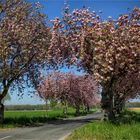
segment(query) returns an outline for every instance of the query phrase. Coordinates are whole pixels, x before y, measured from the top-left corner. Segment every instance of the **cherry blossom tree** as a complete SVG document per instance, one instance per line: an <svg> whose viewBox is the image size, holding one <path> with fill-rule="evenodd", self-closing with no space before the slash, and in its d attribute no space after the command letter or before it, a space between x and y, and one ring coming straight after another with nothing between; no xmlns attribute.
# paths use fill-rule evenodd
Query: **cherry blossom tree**
<svg viewBox="0 0 140 140"><path fill-rule="evenodd" d="M43 66L46 61L46 53L49 41L49 30L46 25L45 21L45 17L39 11L38 7L35 7L30 3L24 0L1 0L0 3L0 122L2 122L3 118L4 107L1 101L8 93L9 88L17 86L16 87L22 90L23 86L23 81L27 81L31 78L30 74L34 74L36 77L39 73L39 69Z"/></svg>
<svg viewBox="0 0 140 140"><path fill-rule="evenodd" d="M65 64L69 65L74 64L80 68L82 68L90 74L93 75L102 87L102 107L105 112L105 116L110 120L114 120L116 116L120 113L122 109L122 105L118 106L115 102L125 102L127 99L136 97L139 93L140 75L140 28L140 8L135 8L127 14L121 16L115 21L110 17L106 20L102 21L99 15L93 11L85 8L81 9L75 9L71 14L69 11L69 7L65 7L64 14L62 21L58 18L57 18L51 22L53 23L51 44L48 53L48 57L51 63L58 64ZM137 75L136 78L138 80L132 79L133 75Z"/></svg>
<svg viewBox="0 0 140 140"><path fill-rule="evenodd" d="M78 87L80 91L82 97L81 97L83 101L82 100L84 107L85 105L85 109L88 111L89 111L89 107L90 108L99 104L100 104L99 89L97 82L93 76L89 75L85 76L82 76L78 77L79 79Z"/></svg>
<svg viewBox="0 0 140 140"><path fill-rule="evenodd" d="M85 76L80 76L76 77L72 80L71 81L71 86L70 95L68 97L68 103L75 107L76 108L76 112L78 115L79 111L79 110L81 106L85 107L88 112L89 110L89 108L92 107L96 105L100 102L100 99L98 93L98 85L94 78L92 76L88 75L83 75Z"/></svg>
<svg viewBox="0 0 140 140"><path fill-rule="evenodd" d="M98 85L94 78L93 77L88 75L80 76L76 76L75 74L69 73L64 73L64 74L56 72L54 72L52 73L46 77L42 78L42 82L40 82L40 85L39 85L37 90L41 98L42 98L45 100L54 99L57 101L61 101L65 108L64 107L64 112L66 115L67 111L67 106L69 105L74 107L75 109L76 107L76 112L78 115L81 106L84 106L89 109L90 107L94 106L101 101L100 100L100 99L98 95L97 96L98 90Z"/></svg>
<svg viewBox="0 0 140 140"><path fill-rule="evenodd" d="M58 86L57 88L56 78L55 80L56 73L52 72L52 73L47 75L47 77L40 77L39 80L39 85L37 85L37 90L39 95L43 100L44 98L44 102L45 100L47 105L47 101L53 99L55 96L56 101L58 96L56 96L57 94Z"/></svg>

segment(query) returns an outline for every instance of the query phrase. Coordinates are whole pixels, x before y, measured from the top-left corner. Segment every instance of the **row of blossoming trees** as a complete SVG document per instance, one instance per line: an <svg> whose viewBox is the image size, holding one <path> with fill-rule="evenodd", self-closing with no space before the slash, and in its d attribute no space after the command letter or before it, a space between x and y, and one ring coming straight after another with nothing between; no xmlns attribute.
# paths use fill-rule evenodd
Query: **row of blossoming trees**
<svg viewBox="0 0 140 140"><path fill-rule="evenodd" d="M87 110L85 111L89 111L89 108L99 104L100 99L98 93L98 85L94 78L93 77L89 75L77 76L75 74L71 73L65 73L63 74L58 72L54 72L45 77L41 77L40 79L40 83L37 89L39 96L47 101L53 99L58 102L61 102L64 106L64 112L66 115L67 111L67 106L69 105L74 107L75 109L76 107L76 113L79 114L80 107L83 107Z"/></svg>
<svg viewBox="0 0 140 140"><path fill-rule="evenodd" d="M46 21L45 16L40 12L39 5L33 5L24 0L1 0L0 3L0 121L3 121L3 111L4 107L1 100L8 94L9 89L15 89L17 86L22 96L25 84L33 86L38 89L40 85L40 80L37 79L40 77L40 70L45 69L49 66L53 67L63 65L67 65L69 66L74 65L85 70L89 74L94 77L98 83L102 86L102 97L101 104L102 108L105 112L106 116L109 120L115 119L122 111L125 101L131 98L134 98L140 94L140 27L140 8L135 8L126 15L122 15L114 21L112 18L102 21L100 17L94 12L84 8L82 9L75 9L71 14L68 7L65 8L63 17L60 21L59 17L52 21L53 26L48 27ZM73 92L76 89L73 89L72 94L77 94ZM72 102L69 98L67 102ZM74 82L78 81L77 77Z"/></svg>

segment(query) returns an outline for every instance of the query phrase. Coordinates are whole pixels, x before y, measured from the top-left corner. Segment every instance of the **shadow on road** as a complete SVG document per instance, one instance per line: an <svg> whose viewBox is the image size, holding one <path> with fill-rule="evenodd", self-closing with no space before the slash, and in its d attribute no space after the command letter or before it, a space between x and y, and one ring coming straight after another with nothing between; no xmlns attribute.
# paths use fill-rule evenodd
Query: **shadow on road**
<svg viewBox="0 0 140 140"><path fill-rule="evenodd" d="M62 124L77 123L86 123L96 120L100 120L102 115L101 113L95 113L97 114L92 114L85 116L78 117L65 119L58 119L54 121L52 121L52 120L47 122L46 124L53 124L58 125Z"/></svg>

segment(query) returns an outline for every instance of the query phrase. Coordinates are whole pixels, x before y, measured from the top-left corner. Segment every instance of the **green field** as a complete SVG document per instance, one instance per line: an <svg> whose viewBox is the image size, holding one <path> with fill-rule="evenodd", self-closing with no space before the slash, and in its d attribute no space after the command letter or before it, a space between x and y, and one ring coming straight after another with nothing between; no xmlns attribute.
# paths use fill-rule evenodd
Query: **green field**
<svg viewBox="0 0 140 140"><path fill-rule="evenodd" d="M41 125L46 122L49 121L59 119L65 118L72 117L76 116L75 111L73 108L68 108L68 110L67 115L63 114L63 110L61 109L52 110L44 111L46 110L38 111L5 111L4 117L4 121L3 125L0 125L0 127L5 127L3 128L11 127L9 128L13 127L17 127L30 126L36 126ZM81 111L82 112L78 115L86 115L86 113ZM96 109L94 109L89 113L92 113L96 111Z"/></svg>
<svg viewBox="0 0 140 140"><path fill-rule="evenodd" d="M48 111L42 110L44 111L6 111L5 114L5 119L10 118L17 118L24 117L28 118L37 117L46 117L50 118L59 117L60 116L61 117L63 113L62 114L62 110L58 110ZM69 111L69 114L75 113L72 111L73 110Z"/></svg>
<svg viewBox="0 0 140 140"><path fill-rule="evenodd" d="M140 113L130 112L128 112L124 114L124 118L122 119L120 124L114 124L107 122L99 121L95 121L84 126L74 131L66 140L140 140Z"/></svg>
<svg viewBox="0 0 140 140"><path fill-rule="evenodd" d="M66 117L71 117L75 115L75 113L74 109L70 109L72 108L68 109L68 111L67 115L64 115L62 110L59 109L50 111L5 111L4 118L4 124L0 127L13 127L30 126L35 126L40 125L50 120L54 120L59 119Z"/></svg>

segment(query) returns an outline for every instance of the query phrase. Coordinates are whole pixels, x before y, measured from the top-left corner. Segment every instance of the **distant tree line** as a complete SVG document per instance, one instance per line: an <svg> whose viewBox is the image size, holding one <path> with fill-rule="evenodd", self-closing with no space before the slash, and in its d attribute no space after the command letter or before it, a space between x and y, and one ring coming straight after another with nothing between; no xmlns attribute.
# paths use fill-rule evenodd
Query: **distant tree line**
<svg viewBox="0 0 140 140"><path fill-rule="evenodd" d="M127 102L125 106L128 107L139 107L140 109L140 102L128 102L128 104Z"/></svg>
<svg viewBox="0 0 140 140"><path fill-rule="evenodd" d="M9 111L16 110L45 110L46 108L46 106L44 105L6 105L5 108L5 110Z"/></svg>
<svg viewBox="0 0 140 140"><path fill-rule="evenodd" d="M45 110L60 109L61 107L61 106L58 102L58 104L52 107L52 105L51 104L47 104L47 106L42 104L38 105L6 105L5 108L6 111L19 110Z"/></svg>

